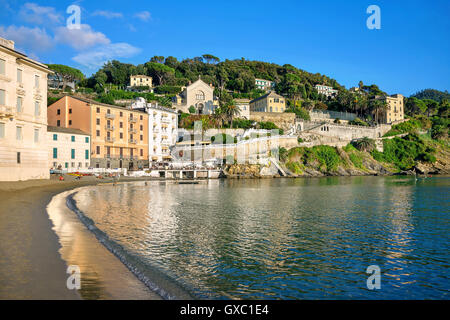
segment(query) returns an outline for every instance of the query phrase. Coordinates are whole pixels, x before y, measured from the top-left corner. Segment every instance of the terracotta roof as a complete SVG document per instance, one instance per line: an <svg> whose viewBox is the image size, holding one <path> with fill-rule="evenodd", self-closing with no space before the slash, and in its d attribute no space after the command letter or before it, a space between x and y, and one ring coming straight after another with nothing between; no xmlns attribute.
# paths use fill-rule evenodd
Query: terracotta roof
<svg viewBox="0 0 450 320"><path fill-rule="evenodd" d="M62 127L48 126L47 129L48 132L58 132L63 133L74 134L85 135L90 136L90 134L85 132L78 129L77 129Z"/></svg>

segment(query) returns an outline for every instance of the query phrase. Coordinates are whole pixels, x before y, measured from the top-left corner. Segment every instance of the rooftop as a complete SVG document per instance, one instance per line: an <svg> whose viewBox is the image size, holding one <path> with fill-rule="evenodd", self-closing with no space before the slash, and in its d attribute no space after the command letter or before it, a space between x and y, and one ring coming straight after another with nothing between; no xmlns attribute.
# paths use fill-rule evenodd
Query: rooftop
<svg viewBox="0 0 450 320"><path fill-rule="evenodd" d="M62 127L48 126L47 129L48 132L55 132L71 134L76 134L90 136L90 134L85 132L78 129L77 129Z"/></svg>
<svg viewBox="0 0 450 320"><path fill-rule="evenodd" d="M271 92L265 94L262 96L251 101L249 102L251 103L256 102L256 101L264 99L268 97L279 98L284 98L283 96L279 95L276 93L272 91L269 91Z"/></svg>

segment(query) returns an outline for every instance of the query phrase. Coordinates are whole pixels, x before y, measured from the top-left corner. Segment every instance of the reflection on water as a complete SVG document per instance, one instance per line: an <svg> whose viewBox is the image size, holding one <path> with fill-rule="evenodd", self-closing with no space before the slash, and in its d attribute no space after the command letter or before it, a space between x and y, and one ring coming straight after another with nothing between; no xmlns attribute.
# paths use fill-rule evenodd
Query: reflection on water
<svg viewBox="0 0 450 320"><path fill-rule="evenodd" d="M350 177L317 179L236 180L216 181L195 185L180 185L168 183L136 183L82 188L75 197L79 208L96 222L97 226L129 251L138 255L149 265L155 266L189 288L200 297L220 298L279 299L346 299L400 299L447 298L450 284L448 266L449 257L448 178L436 178L415 182L412 178ZM379 265L382 271L381 290L369 291L366 287L368 265Z"/></svg>
<svg viewBox="0 0 450 320"><path fill-rule="evenodd" d="M142 283L136 279L132 273L127 270L125 266L110 253L96 240L95 236L88 231L73 212L68 209L66 205L66 197L73 192L69 191L60 194L53 198L48 206L47 210L54 226L53 228L58 236L61 246L60 253L67 265L75 265L79 266L81 273L81 289L78 291L82 298L91 300L104 299L159 299L161 298L152 292Z"/></svg>

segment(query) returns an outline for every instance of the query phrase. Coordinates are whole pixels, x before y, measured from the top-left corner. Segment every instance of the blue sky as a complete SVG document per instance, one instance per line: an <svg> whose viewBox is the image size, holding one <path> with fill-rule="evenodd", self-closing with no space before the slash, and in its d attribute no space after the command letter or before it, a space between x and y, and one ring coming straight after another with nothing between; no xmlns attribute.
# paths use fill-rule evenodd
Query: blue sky
<svg viewBox="0 0 450 320"><path fill-rule="evenodd" d="M330 76L348 88L356 85L360 79L366 84L375 83L390 94L401 93L408 96L424 88L450 90L450 18L450 1L378 1L372 0L320 1L288 0L268 1L233 0L223 1L95 1L30 1L0 0L0 36L14 40L18 49L43 62L67 64L80 69L88 75L96 71L105 61L114 59L135 64L144 63L155 55L174 56L180 59L211 53L222 59L242 58L284 64L288 63L312 73L318 72ZM81 29L71 31L66 27L67 7L74 4L81 8ZM369 30L366 26L366 20L370 15L365 12L369 5L378 5L381 10L381 30Z"/></svg>

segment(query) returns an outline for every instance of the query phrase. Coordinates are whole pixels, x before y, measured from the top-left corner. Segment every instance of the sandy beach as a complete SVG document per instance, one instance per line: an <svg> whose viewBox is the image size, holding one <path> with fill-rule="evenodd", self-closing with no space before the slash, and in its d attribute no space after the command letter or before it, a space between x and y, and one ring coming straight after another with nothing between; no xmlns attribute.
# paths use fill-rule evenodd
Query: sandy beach
<svg viewBox="0 0 450 320"><path fill-rule="evenodd" d="M39 180L20 182L0 182L0 299L83 299L82 295L75 290L68 290L66 284L68 276L66 272L67 266L61 255L61 247L58 237L53 229L54 226L47 213L46 208L54 196L65 191L78 187L108 182L107 178L101 181L93 177L84 177L80 180L76 180L72 177L66 177L66 181L59 181L54 177L49 180ZM89 238L85 236L84 245L95 247L97 258L109 264L113 270L120 273L124 277L126 286L136 287L139 294L126 296L130 299L160 299L157 295L146 290L144 285L117 259L97 242L95 237ZM124 296L112 294L104 294L103 298L110 299L120 299ZM127 181L134 181L140 179L120 179ZM109 270L102 270L106 275Z"/></svg>

